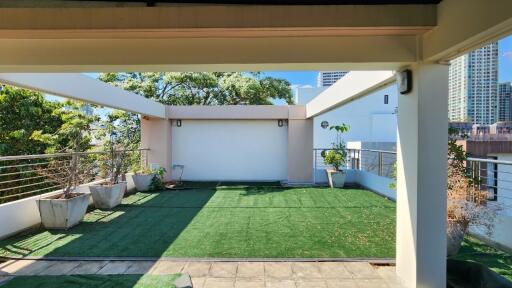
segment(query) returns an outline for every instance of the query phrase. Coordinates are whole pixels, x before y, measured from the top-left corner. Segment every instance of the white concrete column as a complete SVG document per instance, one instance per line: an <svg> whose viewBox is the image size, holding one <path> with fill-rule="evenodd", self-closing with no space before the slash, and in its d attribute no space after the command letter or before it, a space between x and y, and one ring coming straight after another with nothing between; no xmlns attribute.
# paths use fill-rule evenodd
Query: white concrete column
<svg viewBox="0 0 512 288"><path fill-rule="evenodd" d="M296 105L294 106L289 106L288 129L288 182L292 184L313 183L313 119L306 119L306 107L301 105Z"/></svg>
<svg viewBox="0 0 512 288"><path fill-rule="evenodd" d="M166 182L171 180L172 165L171 154L171 121L167 119L153 118L143 118L141 120L141 148L150 148L147 155L148 165L157 164L166 169L166 173L164 179Z"/></svg>
<svg viewBox="0 0 512 288"><path fill-rule="evenodd" d="M396 265L397 273L407 287L446 287L446 206L447 168L448 92L448 66L435 64L417 64L412 67L413 89L410 94L399 96L398 128L397 187L397 218Z"/></svg>

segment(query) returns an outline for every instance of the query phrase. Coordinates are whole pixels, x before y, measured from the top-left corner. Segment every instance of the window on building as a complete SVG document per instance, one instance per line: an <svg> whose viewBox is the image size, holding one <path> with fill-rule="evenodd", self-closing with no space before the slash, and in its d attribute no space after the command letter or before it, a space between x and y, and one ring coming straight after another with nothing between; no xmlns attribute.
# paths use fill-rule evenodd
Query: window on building
<svg viewBox="0 0 512 288"><path fill-rule="evenodd" d="M389 104L389 95L384 95L384 104Z"/></svg>

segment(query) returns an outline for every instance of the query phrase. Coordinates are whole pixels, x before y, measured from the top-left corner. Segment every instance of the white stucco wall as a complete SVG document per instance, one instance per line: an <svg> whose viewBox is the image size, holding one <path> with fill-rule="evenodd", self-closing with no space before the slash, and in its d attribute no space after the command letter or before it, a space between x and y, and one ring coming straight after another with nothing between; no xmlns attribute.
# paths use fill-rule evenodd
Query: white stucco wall
<svg viewBox="0 0 512 288"><path fill-rule="evenodd" d="M359 99L321 115L314 117L314 148L329 148L334 139L334 133L328 129L322 129L320 125L322 121L328 121L330 125L338 125L342 123L347 123L350 127L350 131L343 135L344 141L383 142L396 142L396 137L397 126L395 110L398 105L397 99L398 99L396 84L392 84L385 87L378 89ZM305 104L304 102L309 100L310 94L303 92L298 92L299 104ZM384 95L389 95L389 100L388 104L384 104ZM299 88L300 91L312 88ZM307 97L301 97L301 95L307 95Z"/></svg>
<svg viewBox="0 0 512 288"><path fill-rule="evenodd" d="M185 165L182 180L201 181L215 180L234 181L255 181L286 180L288 176L288 126L278 127L278 120L182 120L182 126L177 128L175 119L173 121L171 141L173 164Z"/></svg>

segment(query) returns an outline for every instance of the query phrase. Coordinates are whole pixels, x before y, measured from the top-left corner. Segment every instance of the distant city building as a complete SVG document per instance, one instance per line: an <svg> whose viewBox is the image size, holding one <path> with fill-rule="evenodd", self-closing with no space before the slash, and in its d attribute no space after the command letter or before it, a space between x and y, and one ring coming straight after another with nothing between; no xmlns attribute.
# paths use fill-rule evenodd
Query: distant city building
<svg viewBox="0 0 512 288"><path fill-rule="evenodd" d="M512 90L512 84L511 82L508 82L504 83L500 83L498 86L498 104L499 102L498 109L498 114L499 121L508 121L512 120L511 110Z"/></svg>
<svg viewBox="0 0 512 288"><path fill-rule="evenodd" d="M452 128L457 130L456 134L459 136L468 136L472 134L473 128L473 124L469 122L450 122L449 124L449 128Z"/></svg>
<svg viewBox="0 0 512 288"><path fill-rule="evenodd" d="M347 71L321 71L318 73L317 80L317 86L320 87L328 87L332 85L347 74L349 72Z"/></svg>
<svg viewBox="0 0 512 288"><path fill-rule="evenodd" d="M493 43L489 45L474 51L455 59L451 63L449 73L449 117L450 121L468 121L474 124L492 124L498 121L498 108L499 104L498 97L498 43Z"/></svg>

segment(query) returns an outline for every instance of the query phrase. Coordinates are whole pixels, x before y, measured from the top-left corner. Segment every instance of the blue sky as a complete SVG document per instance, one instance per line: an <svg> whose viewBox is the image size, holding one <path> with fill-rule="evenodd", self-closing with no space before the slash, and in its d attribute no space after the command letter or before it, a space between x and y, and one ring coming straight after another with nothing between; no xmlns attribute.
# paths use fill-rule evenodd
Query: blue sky
<svg viewBox="0 0 512 288"><path fill-rule="evenodd" d="M512 81L512 35L503 39L499 43L499 82L505 82Z"/></svg>

